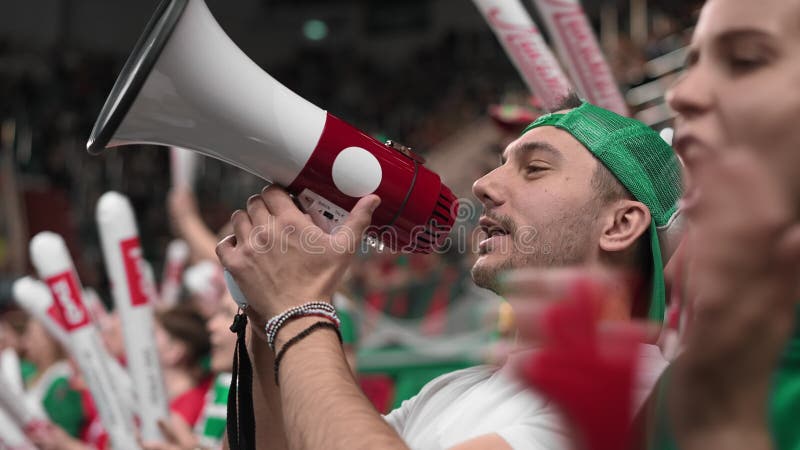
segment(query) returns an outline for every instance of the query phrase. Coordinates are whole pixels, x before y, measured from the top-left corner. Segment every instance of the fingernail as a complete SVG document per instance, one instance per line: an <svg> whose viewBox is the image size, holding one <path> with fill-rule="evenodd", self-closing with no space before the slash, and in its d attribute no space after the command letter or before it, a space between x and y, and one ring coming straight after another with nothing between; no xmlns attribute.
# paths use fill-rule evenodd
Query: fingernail
<svg viewBox="0 0 800 450"><path fill-rule="evenodd" d="M381 201L380 197L375 196L375 198L372 202L372 204L370 207L370 213L373 213L379 206L381 202Z"/></svg>

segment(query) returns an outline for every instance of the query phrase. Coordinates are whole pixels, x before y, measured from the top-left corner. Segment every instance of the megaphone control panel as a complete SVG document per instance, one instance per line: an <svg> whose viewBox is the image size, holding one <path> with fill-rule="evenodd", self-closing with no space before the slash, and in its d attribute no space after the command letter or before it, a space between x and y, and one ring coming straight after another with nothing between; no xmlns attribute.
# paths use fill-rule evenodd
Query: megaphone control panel
<svg viewBox="0 0 800 450"><path fill-rule="evenodd" d="M345 220L349 213L345 210L337 206L320 195L308 189L304 189L296 198L306 213L311 217L315 224L328 233L332 231Z"/></svg>

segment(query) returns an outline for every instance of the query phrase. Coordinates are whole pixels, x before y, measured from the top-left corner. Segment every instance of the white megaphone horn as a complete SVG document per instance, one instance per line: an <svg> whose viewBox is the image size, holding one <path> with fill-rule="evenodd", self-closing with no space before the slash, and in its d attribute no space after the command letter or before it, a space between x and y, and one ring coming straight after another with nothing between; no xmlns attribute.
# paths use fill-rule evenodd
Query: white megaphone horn
<svg viewBox="0 0 800 450"><path fill-rule="evenodd" d="M97 154L105 148L131 144L155 144L187 148L224 161L284 187L296 197L317 223L330 230L341 222L360 197L375 193L381 197L382 203L373 216L373 225L381 240L391 248L417 252L430 252L443 244L456 216L457 200L438 175L423 166L424 160L405 147L391 142L381 143L295 94L262 70L233 43L214 19L203 0L162 0L120 74L99 116L87 145L89 152Z"/></svg>

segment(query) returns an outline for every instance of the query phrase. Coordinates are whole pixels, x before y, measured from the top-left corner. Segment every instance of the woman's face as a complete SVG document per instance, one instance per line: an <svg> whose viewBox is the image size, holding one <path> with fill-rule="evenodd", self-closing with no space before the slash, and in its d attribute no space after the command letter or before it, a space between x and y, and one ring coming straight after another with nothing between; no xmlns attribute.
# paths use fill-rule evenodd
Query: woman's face
<svg viewBox="0 0 800 450"><path fill-rule="evenodd" d="M666 96L670 106L678 113L674 146L686 165L690 179L695 158L701 152L724 152L736 148L757 152L796 199L800 199L800 110L800 0L709 0L703 8L690 45L685 72ZM689 180L685 197L692 198L692 186Z"/></svg>
<svg viewBox="0 0 800 450"><path fill-rule="evenodd" d="M166 329L157 321L155 321L154 332L155 330L155 342L161 365L167 368L179 368L186 363L185 358L187 351L186 345L178 339L172 337Z"/></svg>
<svg viewBox="0 0 800 450"><path fill-rule="evenodd" d="M22 355L32 363L40 370L44 370L52 364L63 357L59 345L47 332L43 325L36 320L32 319L28 321L21 339L22 345Z"/></svg>

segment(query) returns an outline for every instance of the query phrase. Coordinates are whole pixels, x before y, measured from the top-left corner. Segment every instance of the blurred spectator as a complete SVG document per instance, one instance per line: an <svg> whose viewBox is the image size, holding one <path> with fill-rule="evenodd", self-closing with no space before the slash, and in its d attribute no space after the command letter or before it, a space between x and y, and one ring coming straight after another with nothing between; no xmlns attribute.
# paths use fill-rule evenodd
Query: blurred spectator
<svg viewBox="0 0 800 450"><path fill-rule="evenodd" d="M72 368L68 362L65 351L57 341L47 333L43 325L38 320L32 319L27 322L22 339L22 356L28 360L36 366L37 372L29 381L26 392L29 397L37 403L41 404L51 421L62 428L70 435L74 437L79 436L85 423L86 415L81 402L81 394L70 386L70 379L73 373Z"/></svg>
<svg viewBox="0 0 800 450"><path fill-rule="evenodd" d="M189 426L195 426L203 407L206 394L212 384L213 376L209 374L206 365L210 346L205 319L188 304L182 304L170 309L156 314L156 342L171 410L179 414Z"/></svg>

